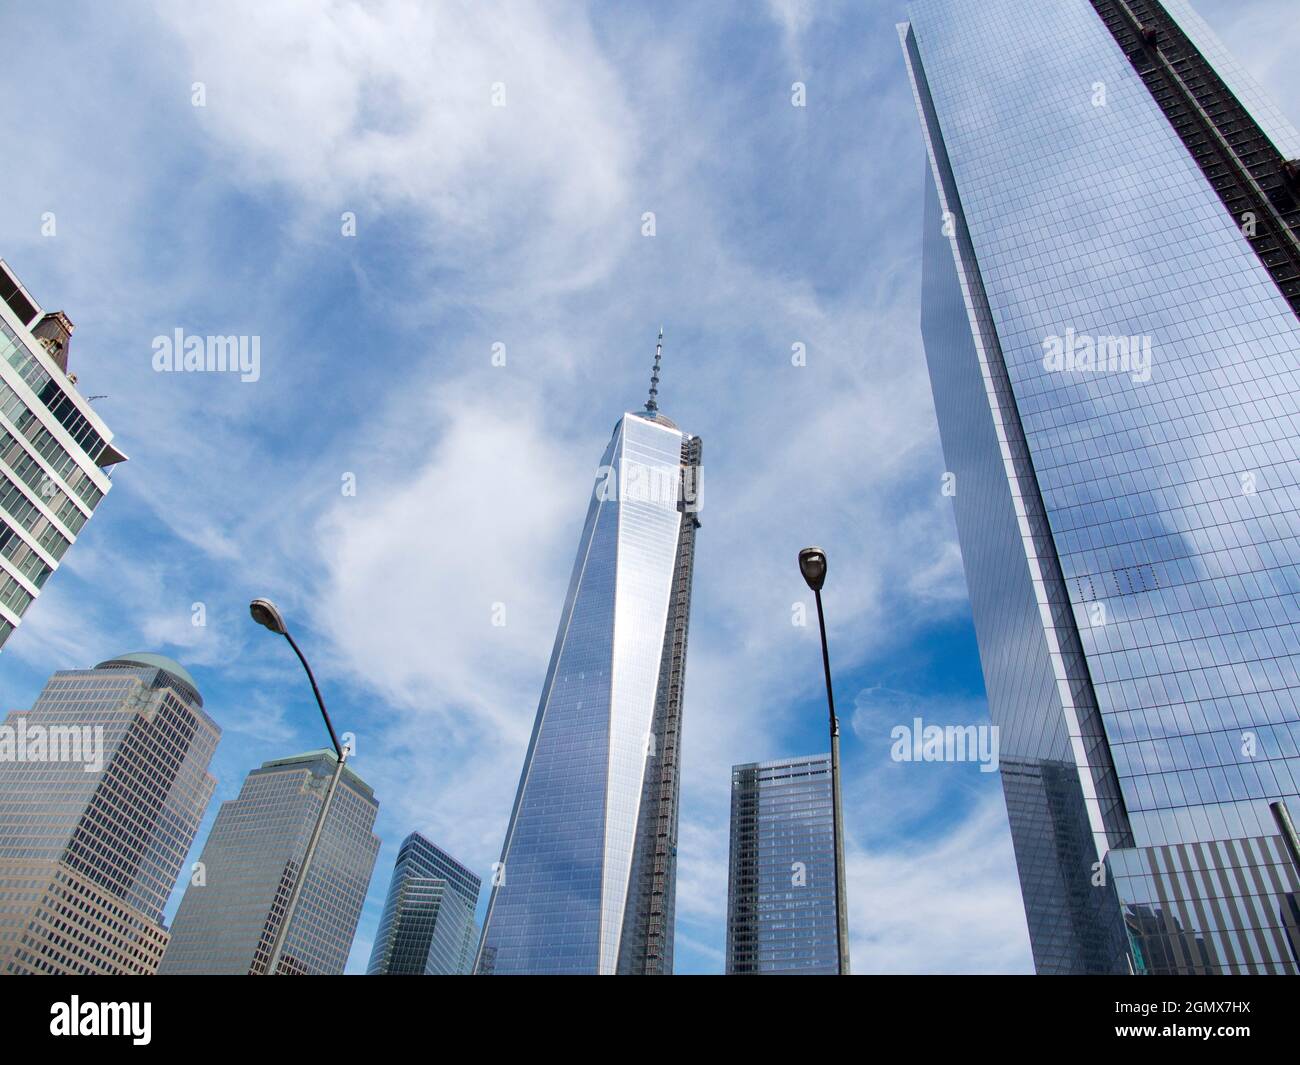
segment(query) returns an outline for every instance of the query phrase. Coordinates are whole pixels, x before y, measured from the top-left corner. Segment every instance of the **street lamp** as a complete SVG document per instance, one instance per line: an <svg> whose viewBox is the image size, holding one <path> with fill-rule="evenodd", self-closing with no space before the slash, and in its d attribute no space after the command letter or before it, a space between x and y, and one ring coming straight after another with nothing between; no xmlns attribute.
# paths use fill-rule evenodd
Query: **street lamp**
<svg viewBox="0 0 1300 1065"><path fill-rule="evenodd" d="M340 744L313 673L305 657L289 632L282 615L274 603L267 599L259 598L250 602L250 613L254 621L276 634L284 636L299 659L307 675L336 753L336 765L327 789L297 877L294 882L282 919L277 930L265 972L276 975L283 952L287 931L294 916L346 760L347 752Z"/></svg>
<svg viewBox="0 0 1300 1065"><path fill-rule="evenodd" d="M827 573L827 559L824 551L816 546L800 550L798 558L800 570L806 583L815 595L819 626L828 703L831 746L831 767L833 802L832 818L836 892L836 907L838 970L839 975L849 975L849 950L847 929L845 877L844 870L839 743L839 726L834 707L832 683L821 593Z"/></svg>

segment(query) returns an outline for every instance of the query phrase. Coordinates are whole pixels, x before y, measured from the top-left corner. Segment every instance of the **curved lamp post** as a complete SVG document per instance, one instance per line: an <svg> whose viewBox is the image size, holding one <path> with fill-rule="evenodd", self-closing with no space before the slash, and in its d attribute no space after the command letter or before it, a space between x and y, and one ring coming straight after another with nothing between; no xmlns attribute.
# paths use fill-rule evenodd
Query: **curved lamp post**
<svg viewBox="0 0 1300 1065"><path fill-rule="evenodd" d="M308 876L321 834L346 761L346 749L341 746L312 671L305 657L287 629L282 615L274 603L267 599L259 598L250 602L250 613L254 621L276 634L284 636L299 659L307 675L336 753L336 765L325 795L298 874L292 887L283 918L278 926L265 972L269 975L277 974L284 947L288 929L295 914L302 890Z"/></svg>
<svg viewBox="0 0 1300 1065"><path fill-rule="evenodd" d="M798 558L800 570L808 586L815 593L829 712L833 806L832 813L836 900L838 975L848 975L850 970L847 925L842 823L839 744L839 726L834 707L832 683L821 593L827 573L827 560L825 552L816 546L800 550Z"/></svg>

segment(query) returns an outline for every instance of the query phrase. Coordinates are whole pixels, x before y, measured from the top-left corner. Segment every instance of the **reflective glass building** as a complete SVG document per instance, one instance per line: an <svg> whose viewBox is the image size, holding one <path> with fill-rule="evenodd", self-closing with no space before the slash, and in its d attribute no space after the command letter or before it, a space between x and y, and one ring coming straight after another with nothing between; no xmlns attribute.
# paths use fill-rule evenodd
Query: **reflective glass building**
<svg viewBox="0 0 1300 1065"><path fill-rule="evenodd" d="M112 446L113 435L77 389L75 374L69 373L68 350L74 325L63 311L44 312L4 261L0 259L0 645L1 649L112 485L107 470L127 457Z"/></svg>
<svg viewBox="0 0 1300 1065"><path fill-rule="evenodd" d="M726 974L731 975L766 974L837 975L838 967L833 799L830 755L821 755L733 766L732 777Z"/></svg>
<svg viewBox="0 0 1300 1065"><path fill-rule="evenodd" d="M955 514L992 716L1000 727L1003 782L1036 967L1039 972L1297 973L1300 873L1289 859L1268 804L1300 796L1300 321L1300 189L1296 182L1300 140L1182 1L1059 0L1031 7L1011 0L916 0L900 30L927 150L922 329L946 464L956 476Z"/></svg>
<svg viewBox="0 0 1300 1065"><path fill-rule="evenodd" d="M482 973L654 974L671 972L675 890L679 734L695 529L701 442L658 413L653 390L645 411L625 414L616 424L597 476L488 908L476 971Z"/></svg>
<svg viewBox="0 0 1300 1065"><path fill-rule="evenodd" d="M368 975L468 975L472 970L479 929L474 919L481 886L480 877L418 833L412 833L401 845L367 971Z"/></svg>
<svg viewBox="0 0 1300 1065"><path fill-rule="evenodd" d="M263 974L337 760L332 748L268 762L248 774L238 797L223 803L201 854L202 878L192 876L176 915L160 974ZM371 788L345 764L289 929L277 972L284 974L328 975L343 973L380 845L372 830L379 806Z"/></svg>
<svg viewBox="0 0 1300 1065"><path fill-rule="evenodd" d="M0 729L0 973L141 975L155 973L169 937L161 918L216 783L207 770L221 731L206 713L194 680L178 663L155 654L124 654L90 669L54 673L31 710L10 712Z"/></svg>

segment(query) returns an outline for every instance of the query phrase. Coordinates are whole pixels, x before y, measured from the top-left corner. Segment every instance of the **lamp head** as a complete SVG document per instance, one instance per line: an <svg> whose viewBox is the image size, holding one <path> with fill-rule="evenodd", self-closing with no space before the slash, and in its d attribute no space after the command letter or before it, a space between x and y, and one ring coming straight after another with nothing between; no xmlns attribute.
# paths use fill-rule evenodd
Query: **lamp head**
<svg viewBox="0 0 1300 1065"><path fill-rule="evenodd" d="M276 634L287 635L287 629L283 617L273 602L264 598L253 599L249 606L250 614L254 621Z"/></svg>
<svg viewBox="0 0 1300 1065"><path fill-rule="evenodd" d="M809 587L816 592L821 590L825 581L827 570L827 560L825 552L817 547L807 547L799 552L799 567L804 578Z"/></svg>

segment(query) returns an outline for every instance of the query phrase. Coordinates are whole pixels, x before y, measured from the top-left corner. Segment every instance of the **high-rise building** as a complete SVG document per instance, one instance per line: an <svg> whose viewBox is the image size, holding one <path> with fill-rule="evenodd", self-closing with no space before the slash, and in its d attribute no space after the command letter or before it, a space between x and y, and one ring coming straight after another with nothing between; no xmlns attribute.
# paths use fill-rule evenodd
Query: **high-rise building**
<svg viewBox="0 0 1300 1065"><path fill-rule="evenodd" d="M472 970L479 929L474 919L482 879L417 832L410 834L401 845L367 971L369 975L468 975Z"/></svg>
<svg viewBox="0 0 1300 1065"><path fill-rule="evenodd" d="M169 940L161 918L216 783L207 770L221 731L207 715L193 678L176 662L154 654L125 654L87 670L60 671L52 676L31 710L10 712L0 730L0 973L152 975Z"/></svg>
<svg viewBox="0 0 1300 1065"><path fill-rule="evenodd" d="M836 975L839 970L831 756L818 755L733 766L732 775L726 974L731 975L787 974Z"/></svg>
<svg viewBox="0 0 1300 1065"><path fill-rule="evenodd" d="M1297 973L1300 969L1295 900L1300 881L1270 812L1270 802L1300 796L1300 487L1295 476L1300 449L1300 166L1300 139L1182 0L1061 0L1029 7L1016 0L915 0L900 31L927 150L922 331L991 712L999 729L1003 781L1035 964L1039 972Z"/></svg>
<svg viewBox="0 0 1300 1065"><path fill-rule="evenodd" d="M238 798L223 803L201 854L202 878L192 877L174 920L160 974L263 974L337 761L335 751L327 749L267 762L247 775ZM371 788L345 764L290 926L277 972L283 974L329 975L343 973L381 843L372 831L379 806Z"/></svg>
<svg viewBox="0 0 1300 1065"><path fill-rule="evenodd" d="M677 828L679 742L701 449L700 438L685 434L657 410L659 355L646 408L620 417L599 467L557 635L487 911L476 971L487 973L660 974L672 971Z"/></svg>
<svg viewBox="0 0 1300 1065"><path fill-rule="evenodd" d="M76 375L69 372L68 349L74 325L63 311L43 312L4 261L0 259L0 645L1 649L112 485L107 469L127 458L112 446L112 433L76 389Z"/></svg>

